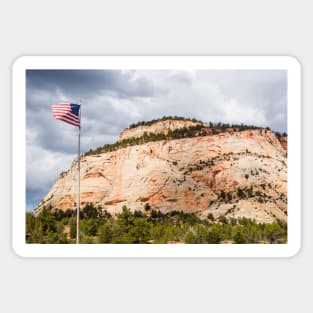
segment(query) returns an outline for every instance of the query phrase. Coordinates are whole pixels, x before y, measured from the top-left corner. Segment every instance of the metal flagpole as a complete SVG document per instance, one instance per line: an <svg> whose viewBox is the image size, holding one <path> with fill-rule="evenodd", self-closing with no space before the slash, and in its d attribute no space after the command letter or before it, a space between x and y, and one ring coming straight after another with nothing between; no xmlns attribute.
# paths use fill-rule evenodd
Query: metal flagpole
<svg viewBox="0 0 313 313"><path fill-rule="evenodd" d="M77 219L76 238L76 244L79 244L80 234L79 220L80 210L80 141L81 123L81 100L79 103L79 124L78 143L78 186L77 205Z"/></svg>

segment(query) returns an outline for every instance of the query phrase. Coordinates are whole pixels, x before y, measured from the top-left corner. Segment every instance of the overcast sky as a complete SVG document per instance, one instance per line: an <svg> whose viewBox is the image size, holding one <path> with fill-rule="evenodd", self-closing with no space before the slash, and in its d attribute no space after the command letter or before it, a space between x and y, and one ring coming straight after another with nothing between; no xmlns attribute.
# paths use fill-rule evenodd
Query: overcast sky
<svg viewBox="0 0 313 313"><path fill-rule="evenodd" d="M77 128L63 122L55 120L51 113L51 104L65 101L75 103L82 100L82 122L81 153L104 144L115 142L120 132L131 123L141 120L148 120L168 115L176 115L199 119L206 122L244 123L271 127L274 131L287 132L287 72L283 70L210 70L188 71L156 70L125 71L111 70L27 70L27 210L33 210L50 189L61 171L67 170L77 153Z"/></svg>

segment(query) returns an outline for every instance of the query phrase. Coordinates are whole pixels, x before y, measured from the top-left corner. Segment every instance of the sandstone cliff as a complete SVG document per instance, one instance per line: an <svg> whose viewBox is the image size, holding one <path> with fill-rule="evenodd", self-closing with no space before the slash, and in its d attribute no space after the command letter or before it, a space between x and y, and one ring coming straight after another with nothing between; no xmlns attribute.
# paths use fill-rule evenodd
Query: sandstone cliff
<svg viewBox="0 0 313 313"><path fill-rule="evenodd" d="M148 202L153 209L165 212L177 210L193 213L205 218L211 213L216 218L220 216L253 218L258 222L272 222L277 218L287 221L287 164L286 151L282 144L270 130L260 129L234 132L225 132L217 134L172 140L164 140L125 147L115 151L91 155L81 157L81 205L92 203L103 207L113 214L121 210L122 206L126 205L132 210L143 210ZM77 162L74 162L68 172L62 173L50 191L33 213L38 214L44 206L62 209L75 208L77 196ZM171 127L186 127L186 124L162 123L149 128L127 129L122 132L119 140L139 135L146 131L163 131Z"/></svg>
<svg viewBox="0 0 313 313"><path fill-rule="evenodd" d="M205 125L202 123L198 122L194 122L190 120L179 120L167 119L165 120L161 120L151 125L144 125L133 128L127 128L121 132L118 141L120 141L134 137L136 138L140 137L144 135L144 133L166 134L170 131L183 128L185 127L187 128L191 126L200 125Z"/></svg>

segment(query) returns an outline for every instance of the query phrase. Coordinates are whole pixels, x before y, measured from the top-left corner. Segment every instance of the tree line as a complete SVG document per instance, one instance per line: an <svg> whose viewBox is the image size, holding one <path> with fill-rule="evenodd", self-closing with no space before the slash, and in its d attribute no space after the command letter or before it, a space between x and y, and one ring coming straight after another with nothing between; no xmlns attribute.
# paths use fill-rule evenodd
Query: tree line
<svg viewBox="0 0 313 313"><path fill-rule="evenodd" d="M142 211L132 211L124 205L121 212L114 217L104 209L88 204L83 208L80 214L80 233L81 243L99 244L103 243L126 244L158 244L175 243L198 244L209 244L232 243L238 244L257 243L287 243L287 223L278 220L271 224L257 223L253 220L245 218L234 219L221 216L215 219L212 213L203 220L194 214L177 211L165 213L154 209L147 203ZM32 213L26 212L26 243L37 243L68 244L75 243L76 233L76 210L69 209L65 211L44 208L36 218Z"/></svg>
<svg viewBox="0 0 313 313"><path fill-rule="evenodd" d="M191 121L195 123L199 123L203 124L203 122L194 118L187 118L179 116L164 116L161 118L154 119L147 121L140 121L136 123L131 124L128 128L130 129L135 128L139 126L149 126L153 124L161 121L170 120L187 121Z"/></svg>
<svg viewBox="0 0 313 313"><path fill-rule="evenodd" d="M202 124L179 128L174 130L170 130L166 133L156 133L144 132L143 136L137 137L126 138L111 144L106 144L95 149L91 149L84 154L87 155L92 155L102 153L115 151L121 148L124 148L128 146L138 145L150 142L166 140L170 140L186 138L190 138L200 136L213 135L221 133L230 131L234 132L238 132L251 129L263 129L270 130L270 128L259 127L252 125L240 124L218 123L214 123L210 122L208 126L204 126L202 122L194 119L188 119L178 117L174 117L174 119L182 119L189 120L197 122ZM139 125L150 125L162 119L145 122L138 122L137 124L133 124L128 128L133 128ZM162 117L165 119L168 119L172 117Z"/></svg>

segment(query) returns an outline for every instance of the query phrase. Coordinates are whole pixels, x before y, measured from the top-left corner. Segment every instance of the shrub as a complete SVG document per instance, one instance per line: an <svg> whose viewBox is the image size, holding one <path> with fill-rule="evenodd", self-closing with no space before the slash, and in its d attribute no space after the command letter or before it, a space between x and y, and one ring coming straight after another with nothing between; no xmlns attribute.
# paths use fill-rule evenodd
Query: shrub
<svg viewBox="0 0 313 313"><path fill-rule="evenodd" d="M224 191L223 191L221 191L220 196L224 201L226 197L226 195Z"/></svg>
<svg viewBox="0 0 313 313"><path fill-rule="evenodd" d="M243 190L240 188L238 188L237 191L237 195L240 199L244 198L245 195Z"/></svg>
<svg viewBox="0 0 313 313"><path fill-rule="evenodd" d="M209 213L207 217L207 219L211 220L212 221L216 220L215 219L213 214L211 213Z"/></svg>
<svg viewBox="0 0 313 313"><path fill-rule="evenodd" d="M243 244L247 243L247 241L244 234L243 229L243 227L241 226L235 226L233 230L233 239L236 244Z"/></svg>
<svg viewBox="0 0 313 313"><path fill-rule="evenodd" d="M213 213L208 214L207 219L200 219L197 215L180 211L173 211L166 213L151 209L151 213L149 217L142 211L131 211L128 207L124 206L121 212L114 217L101 208L97 211L102 213L97 218L89 217L84 217L80 223L80 243L119 243L117 244L165 243L176 241L190 243L219 243L223 240L232 240L236 243L254 243L262 241L267 243L283 243L287 241L287 223L279 220L271 224L257 224L255 220L242 217L237 219L233 218L228 219L223 215L218 218L216 224ZM63 219L59 211L55 216L51 211L45 209L36 217L30 213L26 213L26 243L74 243L76 235L76 217L68 217L64 215ZM232 213L236 206L232 206L228 212Z"/></svg>
<svg viewBox="0 0 313 313"><path fill-rule="evenodd" d="M232 201L232 194L230 193L227 194L227 199L229 202Z"/></svg>
<svg viewBox="0 0 313 313"><path fill-rule="evenodd" d="M144 209L146 212L151 210L151 207L149 203L147 202L146 204L145 202Z"/></svg>
<svg viewBox="0 0 313 313"><path fill-rule="evenodd" d="M214 224L209 228L208 233L207 239L208 243L214 244L218 244L222 240L222 236L223 230L222 226L218 224Z"/></svg>
<svg viewBox="0 0 313 313"><path fill-rule="evenodd" d="M188 244L193 244L197 243L197 237L193 234L194 233L190 231L186 234L185 241Z"/></svg>

